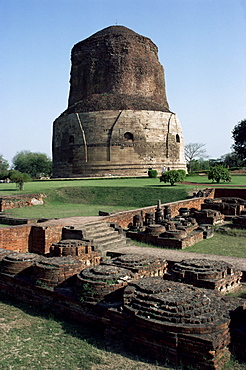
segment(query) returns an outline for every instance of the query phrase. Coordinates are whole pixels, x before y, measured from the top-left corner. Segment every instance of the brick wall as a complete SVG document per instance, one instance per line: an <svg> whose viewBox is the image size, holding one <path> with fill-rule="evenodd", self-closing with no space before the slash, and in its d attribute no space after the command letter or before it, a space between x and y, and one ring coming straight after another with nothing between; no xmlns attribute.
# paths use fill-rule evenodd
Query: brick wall
<svg viewBox="0 0 246 370"><path fill-rule="evenodd" d="M30 252L40 254L45 254L49 252L50 245L54 242L58 242L61 238L63 225L48 225L50 226L35 225L27 224L29 225L12 226L0 228L0 248L7 249L14 251L23 252Z"/></svg>
<svg viewBox="0 0 246 370"><path fill-rule="evenodd" d="M14 226L16 227L11 226L2 228L0 228L0 248L7 249L19 252L28 252L29 240L30 235L31 227L30 225L23 225L19 226Z"/></svg>
<svg viewBox="0 0 246 370"><path fill-rule="evenodd" d="M43 255L49 253L50 248L52 244L61 240L62 230L63 225L56 225L44 226L40 225L42 226L32 226L30 234L30 242L29 246L30 252L39 254Z"/></svg>
<svg viewBox="0 0 246 370"><path fill-rule="evenodd" d="M145 214L149 212L154 213L157 207L157 205L149 207L148 207L132 210L127 211L119 212L107 217L107 221L112 222L118 223L121 227L126 228L131 224L133 220L133 216L142 214L145 218ZM184 207L191 208L195 208L199 210L201 210L201 204L203 204L205 198L193 198L191 199L183 200L171 203L168 203L162 204L162 208L165 205L169 205L171 209L172 214L172 218L173 217L179 214L179 209Z"/></svg>

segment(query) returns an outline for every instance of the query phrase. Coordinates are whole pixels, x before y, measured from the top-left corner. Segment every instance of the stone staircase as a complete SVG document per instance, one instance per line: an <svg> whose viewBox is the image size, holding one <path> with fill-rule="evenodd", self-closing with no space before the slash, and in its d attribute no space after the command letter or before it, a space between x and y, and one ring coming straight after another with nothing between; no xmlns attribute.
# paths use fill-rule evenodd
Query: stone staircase
<svg viewBox="0 0 246 370"><path fill-rule="evenodd" d="M84 224L73 226L75 227L64 228L63 233L63 239L84 239L89 240L94 247L100 251L103 257L105 257L108 250L112 251L112 250L131 245L131 239L126 238L125 234L121 228L116 224L111 224L103 220L92 222Z"/></svg>

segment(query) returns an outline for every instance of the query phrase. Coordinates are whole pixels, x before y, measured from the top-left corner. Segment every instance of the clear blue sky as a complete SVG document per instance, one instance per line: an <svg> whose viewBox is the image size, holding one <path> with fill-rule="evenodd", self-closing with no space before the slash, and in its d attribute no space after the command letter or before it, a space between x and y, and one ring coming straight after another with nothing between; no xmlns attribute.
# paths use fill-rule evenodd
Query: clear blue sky
<svg viewBox="0 0 246 370"><path fill-rule="evenodd" d="M159 59L165 69L167 95L171 111L177 113L182 125L185 143L198 142L205 143L208 155L212 158L217 158L231 151L231 131L235 124L246 117L246 0L16 0L0 0L0 43L1 47L0 68L1 73L0 84L1 93L0 106L0 152L9 162L18 151L25 150L46 153L51 157L52 122L66 109L69 89L70 59L71 48L74 44L111 25L123 25L151 39L159 47Z"/></svg>

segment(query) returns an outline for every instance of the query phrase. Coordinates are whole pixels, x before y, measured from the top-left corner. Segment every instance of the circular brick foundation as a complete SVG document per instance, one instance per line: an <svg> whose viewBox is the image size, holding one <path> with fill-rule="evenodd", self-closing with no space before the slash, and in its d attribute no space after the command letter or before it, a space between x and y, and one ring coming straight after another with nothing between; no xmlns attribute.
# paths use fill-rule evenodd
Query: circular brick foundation
<svg viewBox="0 0 246 370"><path fill-rule="evenodd" d="M232 265L226 262L222 261L218 261L203 259L189 259L179 262L175 263L172 268L169 275L164 276L172 280L179 281L210 289L218 290L221 292L227 292L235 289L239 287L242 273L238 270Z"/></svg>
<svg viewBox="0 0 246 370"><path fill-rule="evenodd" d="M223 328L228 329L229 318L224 315L227 310L225 303L214 291L197 288L190 285L170 281L166 281L159 278L146 278L132 282L125 288L124 297L124 306L127 312L147 320L152 320L160 322L165 325L173 327L171 331L189 333L210 333L219 330Z"/></svg>
<svg viewBox="0 0 246 370"><path fill-rule="evenodd" d="M132 254L127 254L116 257L108 261L104 264L118 266L124 268L130 269L134 274L136 278L151 276L163 276L167 269L167 261L161 258L146 255Z"/></svg>
<svg viewBox="0 0 246 370"><path fill-rule="evenodd" d="M76 290L77 296L81 302L88 301L86 302L97 303L101 301L112 302L122 300L123 288L133 279L133 275L130 270L125 269L120 267L107 265L98 265L98 266L87 268L82 271L77 275Z"/></svg>
<svg viewBox="0 0 246 370"><path fill-rule="evenodd" d="M35 265L32 279L34 280L37 285L44 287L54 287L62 283L73 276L77 274L81 269L82 263L75 258L69 256L67 257L50 257L52 258L41 257L39 261Z"/></svg>
<svg viewBox="0 0 246 370"><path fill-rule="evenodd" d="M38 255L37 254L29 253L15 253L11 252L13 253L9 253L3 257L1 265L1 273L12 275L14 276L20 274L30 273L30 269L34 264L38 257Z"/></svg>
<svg viewBox="0 0 246 370"><path fill-rule="evenodd" d="M164 226L160 224L152 224L154 225L149 225L147 226L145 231L146 233L151 235L154 236L159 236L160 234L165 232L166 230L165 226Z"/></svg>
<svg viewBox="0 0 246 370"><path fill-rule="evenodd" d="M13 251L1 248L0 249L0 263L4 257L10 254L13 254Z"/></svg>

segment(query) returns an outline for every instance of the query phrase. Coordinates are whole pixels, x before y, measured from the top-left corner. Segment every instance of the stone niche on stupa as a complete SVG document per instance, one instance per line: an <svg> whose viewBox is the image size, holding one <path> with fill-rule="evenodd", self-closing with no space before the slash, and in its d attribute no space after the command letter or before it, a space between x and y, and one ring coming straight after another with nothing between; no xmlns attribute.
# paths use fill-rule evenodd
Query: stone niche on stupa
<svg viewBox="0 0 246 370"><path fill-rule="evenodd" d="M100 31L75 45L72 50L71 63L70 89L67 109L53 123L53 177L116 176L146 176L148 169L156 169L160 175L163 169L186 169L184 154L184 142L181 126L176 114L170 111L166 95L164 70L158 59L158 48L149 38L142 36L123 26L111 26Z"/></svg>

